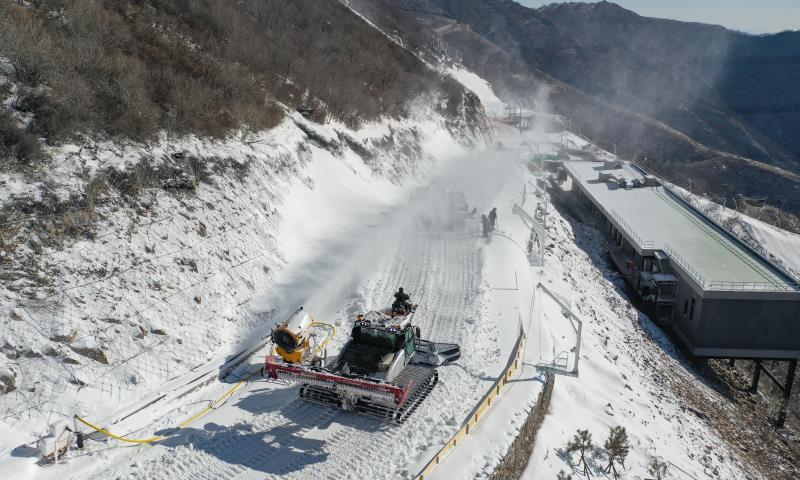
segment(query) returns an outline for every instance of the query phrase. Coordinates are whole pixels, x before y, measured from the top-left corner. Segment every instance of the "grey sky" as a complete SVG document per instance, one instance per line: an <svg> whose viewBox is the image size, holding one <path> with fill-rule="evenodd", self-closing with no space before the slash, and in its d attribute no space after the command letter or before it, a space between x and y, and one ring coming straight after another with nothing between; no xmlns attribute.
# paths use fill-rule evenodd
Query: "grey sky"
<svg viewBox="0 0 800 480"><path fill-rule="evenodd" d="M800 30L800 0L615 0L616 3L643 16L691 21L721 25L733 29L753 33L771 33L787 30ZM526 6L537 7L554 2L548 0L515 0Z"/></svg>

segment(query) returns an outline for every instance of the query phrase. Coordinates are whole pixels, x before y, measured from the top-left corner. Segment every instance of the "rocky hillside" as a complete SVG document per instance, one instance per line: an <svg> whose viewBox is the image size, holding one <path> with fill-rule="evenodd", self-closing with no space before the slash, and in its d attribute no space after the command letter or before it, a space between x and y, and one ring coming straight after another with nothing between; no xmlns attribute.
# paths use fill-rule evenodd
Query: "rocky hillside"
<svg viewBox="0 0 800 480"><path fill-rule="evenodd" d="M57 414L69 416L89 399L105 412L164 388L165 383L214 362L266 333L276 304L253 304L290 260L279 238L287 209L315 226L336 221L334 214L317 212L304 202L316 190L348 192L346 198L369 205L381 191L400 191L404 182L438 159L436 153L451 152L481 136L487 124L477 96L400 45L340 2L248 0L233 2L162 0L119 2L96 0L0 1L0 326L0 419L17 422L19 432L41 428Z"/></svg>
<svg viewBox="0 0 800 480"><path fill-rule="evenodd" d="M366 12L387 9L412 17L425 26L452 57L491 81L502 97L523 101L532 97L532 93L545 87L553 109L569 118L575 130L624 155L636 156L675 182L687 186L687 178L709 195L731 199L738 193L763 198L796 214L800 213L800 131L800 86L788 80L800 74L799 31L765 36L746 35L716 26L642 17L611 3L560 3L537 9L526 8L512 0L351 0ZM411 42L419 34L405 36Z"/></svg>
<svg viewBox="0 0 800 480"><path fill-rule="evenodd" d="M443 99L436 103L443 115L455 118L463 112L464 90L459 84L427 67L421 60L391 41L339 2L259 0L231 2L164 0L144 0L127 2L42 0L27 2L1 0L0 5L0 75L4 76L0 92L5 107L0 115L0 151L20 167L35 166L42 156L35 140L43 137L49 145L81 133L147 140L160 132L221 136L240 128L256 130L277 126L286 111L300 109L314 121L336 120L354 128L365 121L406 116L413 101L428 93Z"/></svg>
<svg viewBox="0 0 800 480"><path fill-rule="evenodd" d="M43 0L34 2L0 1L0 223L0 259L9 258L32 238L41 244L93 235L94 208L122 195L133 196L152 187L193 188L214 173L201 155L163 152L166 144L221 142L248 148L259 134L276 127L297 112L313 124L333 123L344 129L357 129L365 124L406 119L420 108L442 120L453 135L467 137L484 129L483 110L477 97L455 80L440 73L383 34L341 3L304 0L293 2L251 0L232 3L156 0L125 2ZM70 161L73 155L84 162L90 152L121 151L132 145L137 154L122 159L94 158L91 164ZM346 136L340 140L376 168L375 150ZM332 148L333 140L308 134L322 148ZM60 235L51 235L54 220Z"/></svg>

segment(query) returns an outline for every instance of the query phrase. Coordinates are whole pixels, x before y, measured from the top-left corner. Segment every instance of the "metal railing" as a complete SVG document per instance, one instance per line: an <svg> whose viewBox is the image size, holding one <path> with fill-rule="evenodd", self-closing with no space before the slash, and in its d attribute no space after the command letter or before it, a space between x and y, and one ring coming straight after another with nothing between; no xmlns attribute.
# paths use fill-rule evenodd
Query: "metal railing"
<svg viewBox="0 0 800 480"><path fill-rule="evenodd" d="M655 242L651 240L646 240L633 230L633 229L617 212L612 209L607 210L601 206L603 204L595 198L588 190L584 190L585 194L594 200L595 205L602 211L616 222L624 233L631 240L638 244L643 249L649 249L651 250L655 248ZM583 175L573 170L572 173L578 180L585 181Z"/></svg>
<svg viewBox="0 0 800 480"><path fill-rule="evenodd" d="M530 231L528 240L524 251L531 266L544 266L546 237L546 232L543 226L537 221L535 217L526 212L522 207L514 202L512 213L519 215ZM538 253L534 251L534 246L538 243Z"/></svg>
<svg viewBox="0 0 800 480"><path fill-rule="evenodd" d="M721 281L710 281L706 287L707 290L732 291L740 291L755 292L759 291L768 292L788 292L797 291L798 289L797 285L789 284L780 284L768 282L743 282Z"/></svg>
<svg viewBox="0 0 800 480"><path fill-rule="evenodd" d="M617 212L610 208L608 211L609 216L616 222L623 232L626 235L643 249L653 249L655 245L654 241L644 239L637 233L633 229Z"/></svg>
<svg viewBox="0 0 800 480"><path fill-rule="evenodd" d="M465 420L462 425L416 475L414 480L426 480L447 454L461 443L479 424L488 413L489 409L499 396L504 387L508 384L514 374L522 367L525 343L525 334L520 317L518 336L506 366L504 370Z"/></svg>
<svg viewBox="0 0 800 480"><path fill-rule="evenodd" d="M769 292L787 292L800 291L800 284L795 277L788 273L782 268L752 249L712 218L706 215L684 200L679 191L659 178L659 182L664 188L707 221L720 230L723 234L732 239L772 267L776 269L794 281L782 282L739 282L715 280L708 280L672 247L665 243L661 249L704 290L726 291ZM622 232L632 241L636 242L643 249L656 250L655 242L643 239L617 212L612 209L603 209L595 199L596 205L614 221ZM656 176L652 171L641 165L631 162L635 167L648 174ZM583 177L577 173L573 172L581 181ZM587 190L587 196L594 198Z"/></svg>
<svg viewBox="0 0 800 480"><path fill-rule="evenodd" d="M707 214L693 204L687 197L693 195L691 192L682 191L672 183L664 181L661 177L650 168L631 159L630 164L646 174L651 175L657 178L660 185L694 212L723 232L756 256L762 261L776 269L789 278L793 280L786 289L790 291L800 288L800 275L795 274L787 269L771 260L768 256L758 251L720 222L712 216ZM761 282L770 286L771 284L767 282ZM742 282L745 283L753 283L751 282Z"/></svg>
<svg viewBox="0 0 800 480"><path fill-rule="evenodd" d="M706 283L705 277L701 274L684 258L672 247L666 243L662 250L670 256L670 261L675 263L683 270L701 287L705 289Z"/></svg>
<svg viewBox="0 0 800 480"><path fill-rule="evenodd" d="M798 285L790 283L760 282L744 282L713 280L709 281L701 274L684 258L671 246L665 245L663 249L670 257L670 261L675 263L691 277L703 289L709 291L733 291L756 292L789 292L798 291Z"/></svg>

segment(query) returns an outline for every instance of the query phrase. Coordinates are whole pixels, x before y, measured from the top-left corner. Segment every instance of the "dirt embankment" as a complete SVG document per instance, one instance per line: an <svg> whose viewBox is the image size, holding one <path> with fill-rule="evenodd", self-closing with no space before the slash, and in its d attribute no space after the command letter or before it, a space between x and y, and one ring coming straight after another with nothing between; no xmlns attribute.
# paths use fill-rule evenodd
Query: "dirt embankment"
<svg viewBox="0 0 800 480"><path fill-rule="evenodd" d="M506 480L514 478L519 478L525 469L533 449L536 436L548 410L554 384L554 374L547 374L545 386L540 393L535 405L530 411L518 435L491 476L489 480Z"/></svg>

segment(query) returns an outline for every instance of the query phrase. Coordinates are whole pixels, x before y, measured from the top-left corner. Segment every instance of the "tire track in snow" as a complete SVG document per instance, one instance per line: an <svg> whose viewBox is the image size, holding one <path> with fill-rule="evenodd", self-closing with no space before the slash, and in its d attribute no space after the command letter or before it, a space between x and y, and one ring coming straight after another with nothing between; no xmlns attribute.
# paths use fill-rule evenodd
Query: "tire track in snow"
<svg viewBox="0 0 800 480"><path fill-rule="evenodd" d="M403 426L387 426L360 415L303 401L296 397L297 387L269 388L261 401L255 386L242 392L237 400L223 408L256 403L258 407L250 405L251 417L236 411L237 423L227 426L210 425L181 439L182 446L171 447L145 462L143 469L129 473L128 478L184 478L190 480L285 478L326 479L394 478L409 475L404 469L421 451L452 433L483 392L484 379L461 364L497 363L497 358L486 354L491 350L464 350L461 362L440 369L440 383ZM414 319L427 339L465 344L470 337L470 324L464 320L479 315L478 267L479 249L478 237L466 232L421 232L408 235L402 239L395 255L375 270L377 275L367 281L359 297L367 308L377 309L391 304L393 292L400 286L405 287L419 307ZM269 407L270 395L295 397Z"/></svg>
<svg viewBox="0 0 800 480"><path fill-rule="evenodd" d="M129 478L206 480L235 478L239 473L256 470L287 451L299 442L308 431L328 423L341 413L333 409L324 409L296 397L296 386L265 389L269 392L288 390L292 400L279 403L271 410L247 418L248 423L239 422L229 427L219 427L211 421L205 424L206 429L188 433L178 439L180 445L165 452L148 462L142 472L134 472ZM250 398L258 397L259 393L250 391Z"/></svg>
<svg viewBox="0 0 800 480"><path fill-rule="evenodd" d="M404 467L427 446L444 438L457 428L461 418L470 410L481 394L480 381L456 366L440 368L440 383L404 425L376 430L374 421L357 415L345 414L352 417L352 423L337 426L338 430L326 439L325 449L334 461L321 466L287 473L287 478L322 479L356 478L395 478L405 476L413 472L404 472ZM478 247L475 236L460 232L447 232L439 238L426 235L409 236L403 243L387 276L370 284L362 298L373 303L366 308L377 308L391 303L393 291L399 286L405 287L419 307L415 315L415 323L421 327L424 337L441 341L460 342L466 333L463 319L466 311L473 315L477 310ZM452 407L454 403L460 404L456 412ZM481 361L493 361L482 357Z"/></svg>

